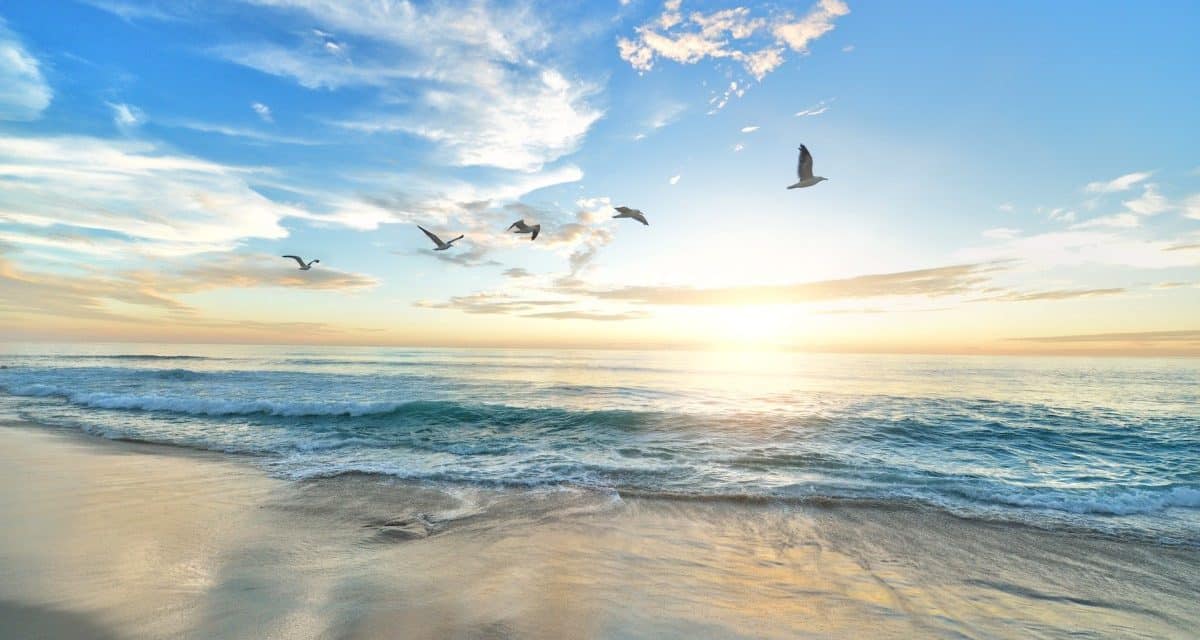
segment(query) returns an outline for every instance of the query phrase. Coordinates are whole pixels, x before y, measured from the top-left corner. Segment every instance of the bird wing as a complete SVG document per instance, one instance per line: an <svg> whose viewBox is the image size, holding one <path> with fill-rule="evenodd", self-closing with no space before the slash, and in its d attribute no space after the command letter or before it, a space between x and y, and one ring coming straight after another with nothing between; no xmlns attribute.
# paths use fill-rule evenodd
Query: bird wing
<svg viewBox="0 0 1200 640"><path fill-rule="evenodd" d="M306 266L304 261L298 256L294 255L284 255L280 257L293 259L302 267Z"/></svg>
<svg viewBox="0 0 1200 640"><path fill-rule="evenodd" d="M624 206L618 206L614 208L623 215L629 215L633 210L628 207Z"/></svg>
<svg viewBox="0 0 1200 640"><path fill-rule="evenodd" d="M506 230L511 230L514 228L524 229L524 219L515 222L510 225Z"/></svg>
<svg viewBox="0 0 1200 640"><path fill-rule="evenodd" d="M541 226L542 225L538 224L531 227L532 231L531 240L536 240L540 232Z"/></svg>
<svg viewBox="0 0 1200 640"><path fill-rule="evenodd" d="M463 239L465 236L460 234L459 236L452 239L446 243L447 245L448 246L459 240Z"/></svg>
<svg viewBox="0 0 1200 640"><path fill-rule="evenodd" d="M431 240L439 247L443 246L444 243L434 234L423 227L417 225L419 229L421 229L427 237Z"/></svg>
<svg viewBox="0 0 1200 640"><path fill-rule="evenodd" d="M798 166L798 175L801 180L811 179L813 176L813 159L811 154L807 149L805 145L801 145L800 150Z"/></svg>
<svg viewBox="0 0 1200 640"><path fill-rule="evenodd" d="M640 222L644 225L648 226L648 222L644 216L640 211L635 211L635 213L630 216L634 219Z"/></svg>

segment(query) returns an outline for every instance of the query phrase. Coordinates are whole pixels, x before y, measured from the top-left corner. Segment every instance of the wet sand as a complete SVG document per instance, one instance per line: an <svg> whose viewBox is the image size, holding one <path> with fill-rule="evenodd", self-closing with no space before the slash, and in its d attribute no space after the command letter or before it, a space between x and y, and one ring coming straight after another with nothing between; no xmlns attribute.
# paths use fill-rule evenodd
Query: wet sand
<svg viewBox="0 0 1200 640"><path fill-rule="evenodd" d="M245 460L186 450L104 440L12 423L0 427L0 638L508 638L1167 637L1192 637L1200 622L1200 551L965 520L922 509L669 501L572 490L533 491L422 487L365 476L294 483L271 477Z"/></svg>

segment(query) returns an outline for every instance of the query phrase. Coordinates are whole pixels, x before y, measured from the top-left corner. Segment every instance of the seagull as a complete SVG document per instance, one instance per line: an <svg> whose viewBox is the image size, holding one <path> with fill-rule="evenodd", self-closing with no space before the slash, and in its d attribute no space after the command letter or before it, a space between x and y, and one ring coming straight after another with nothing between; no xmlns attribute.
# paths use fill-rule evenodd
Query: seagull
<svg viewBox="0 0 1200 640"><path fill-rule="evenodd" d="M516 229L516 233L520 234L531 233L531 241L537 238L541 228L541 224L527 225L523 219L520 219L509 226L507 230L511 230Z"/></svg>
<svg viewBox="0 0 1200 640"><path fill-rule="evenodd" d="M638 221L647 226L649 225L642 211L623 206L614 207L620 213L612 218L630 218Z"/></svg>
<svg viewBox="0 0 1200 640"><path fill-rule="evenodd" d="M299 265L299 270L305 271L310 270L313 264L321 262L317 258L306 263L306 262L298 256L294 255L284 255L283 258L290 258L295 260Z"/></svg>
<svg viewBox="0 0 1200 640"><path fill-rule="evenodd" d="M803 144L799 148L800 152L797 172L800 181L786 188L790 189L810 187L817 184L822 181L827 180L827 178L813 175L813 159L811 154Z"/></svg>
<svg viewBox="0 0 1200 640"><path fill-rule="evenodd" d="M444 242L434 234L421 226L417 225L425 234L425 235L437 245L434 251L441 251L449 249L453 244L455 242L463 238L465 236L461 235L446 242Z"/></svg>

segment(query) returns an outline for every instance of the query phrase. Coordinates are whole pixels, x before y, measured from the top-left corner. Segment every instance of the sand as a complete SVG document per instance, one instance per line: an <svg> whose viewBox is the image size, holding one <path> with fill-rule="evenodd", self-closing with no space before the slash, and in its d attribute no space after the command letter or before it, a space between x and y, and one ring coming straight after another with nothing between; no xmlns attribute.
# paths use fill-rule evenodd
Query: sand
<svg viewBox="0 0 1200 640"><path fill-rule="evenodd" d="M1194 637L1200 619L1200 551L959 519L929 509L670 501L564 489L534 491L418 486L367 476L296 482L272 477L249 460L186 450L104 440L25 424L0 427L0 638L747 638L928 637Z"/></svg>

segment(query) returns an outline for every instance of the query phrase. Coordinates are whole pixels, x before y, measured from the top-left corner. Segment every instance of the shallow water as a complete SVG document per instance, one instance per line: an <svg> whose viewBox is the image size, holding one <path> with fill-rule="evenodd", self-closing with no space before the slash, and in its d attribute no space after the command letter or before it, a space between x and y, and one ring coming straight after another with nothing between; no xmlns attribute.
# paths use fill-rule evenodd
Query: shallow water
<svg viewBox="0 0 1200 640"><path fill-rule="evenodd" d="M298 479L366 473L457 487L564 487L591 490L603 495L796 502L833 500L932 507L962 516L1188 546L1200 546L1200 364L1194 360L811 355L796 354L109 345L73 347L9 346L0 358L0 412L42 425L78 429L103 436L243 454L276 476Z"/></svg>

